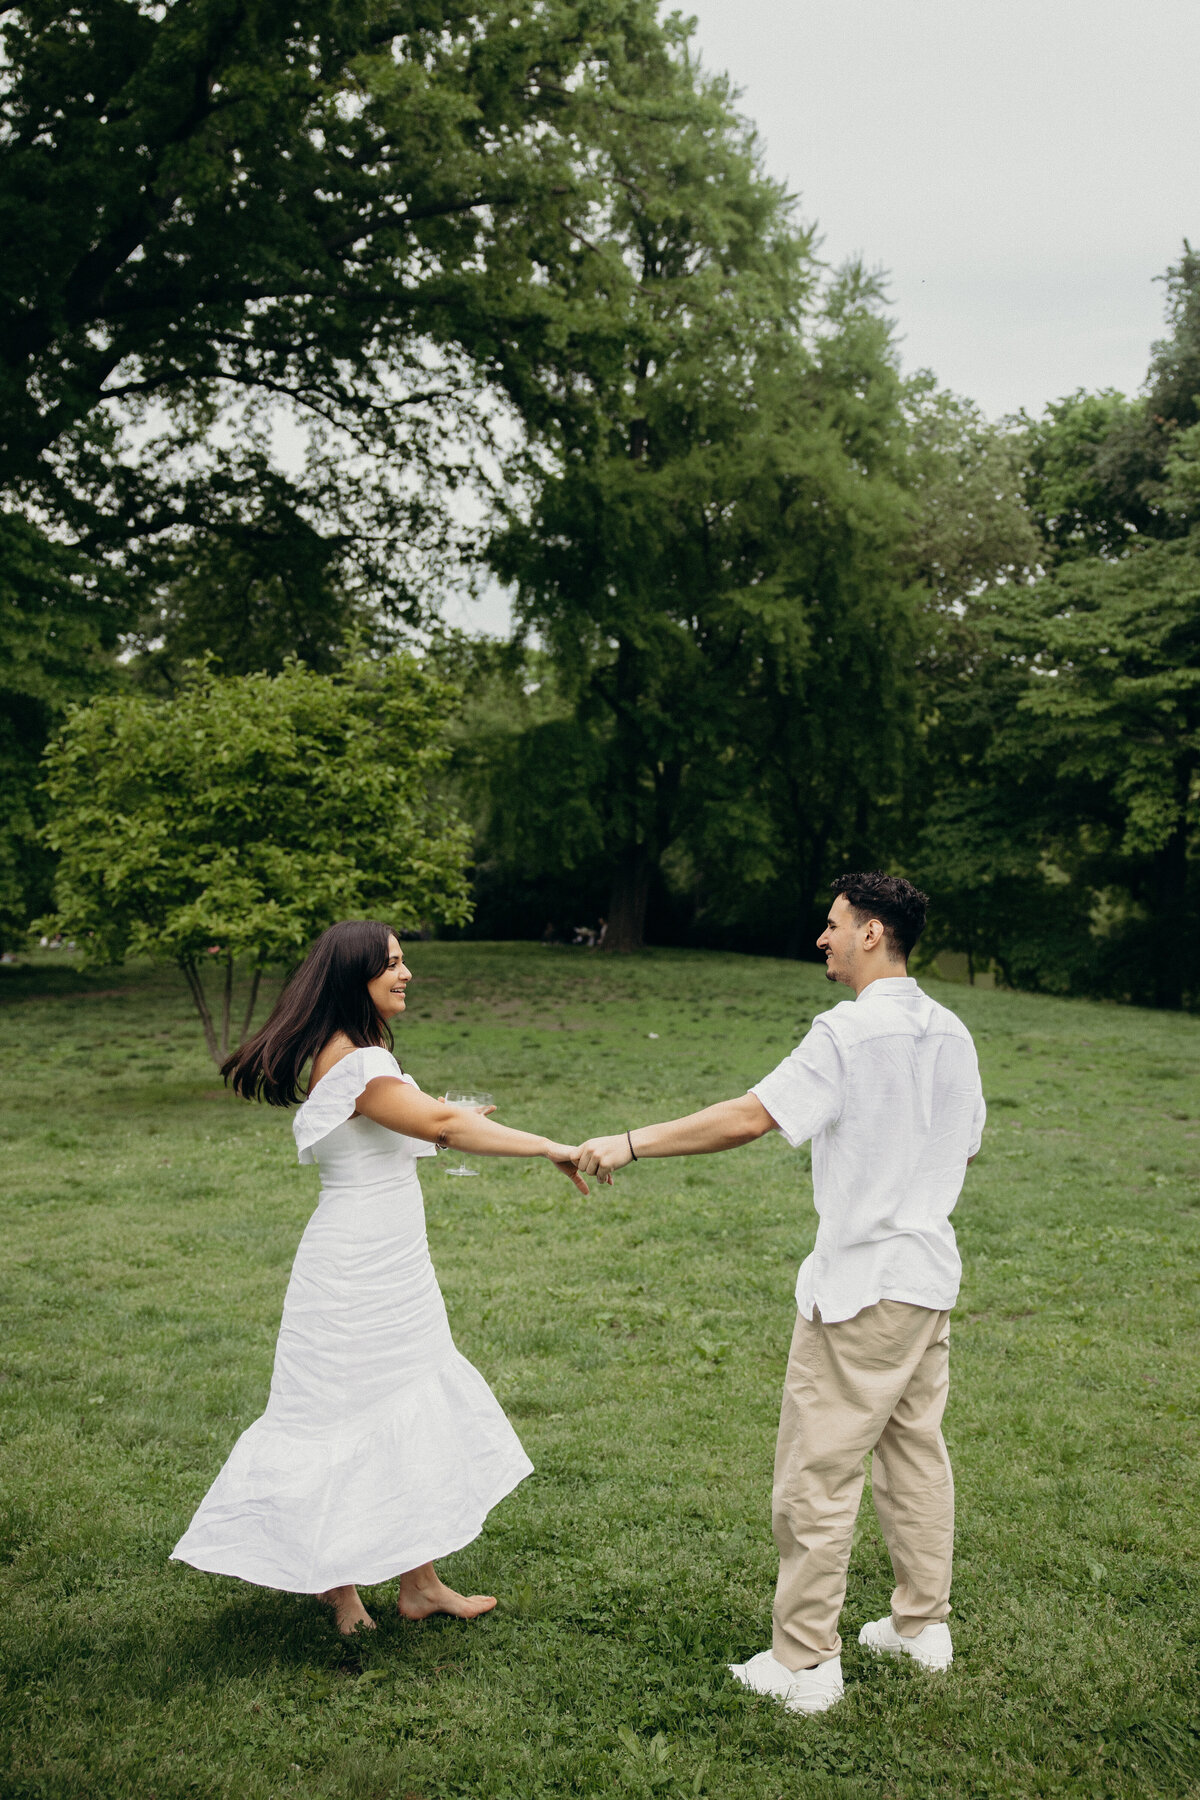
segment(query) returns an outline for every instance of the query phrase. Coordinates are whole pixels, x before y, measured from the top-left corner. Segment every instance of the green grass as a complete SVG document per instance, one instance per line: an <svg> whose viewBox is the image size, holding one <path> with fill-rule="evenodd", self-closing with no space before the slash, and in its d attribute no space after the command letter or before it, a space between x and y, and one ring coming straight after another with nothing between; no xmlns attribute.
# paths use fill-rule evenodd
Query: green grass
<svg viewBox="0 0 1200 1800"><path fill-rule="evenodd" d="M1198 1794L1197 1287L1200 1020L928 983L965 1018L978 1039L992 1121L956 1217L967 1273L954 1328L949 1438L960 1494L953 1672L942 1678L863 1658L857 1625L887 1611L891 1575L869 1506L860 1519L845 1613L847 1701L824 1718L794 1719L733 1687L723 1665L767 1645L773 1574L768 1485L796 1268L814 1235L807 1158L774 1137L723 1158L643 1164L585 1202L545 1165L488 1164L475 1182L423 1171L433 1249L459 1345L493 1383L537 1467L444 1573L460 1586L499 1593L500 1609L481 1623L402 1624L376 1589L377 1635L343 1646L317 1604L168 1565L167 1554L237 1434L263 1407L288 1264L316 1194L316 1172L296 1167L287 1116L224 1097L173 978L140 968L88 979L52 959L0 972L3 1030L0 1645L4 1679L0 1788L6 1800L81 1796L531 1799L551 1795L775 1797ZM813 966L684 952L615 960L537 946L419 945L401 1056L426 1088L487 1083L508 1121L572 1137L684 1111L745 1089L837 998Z"/></svg>

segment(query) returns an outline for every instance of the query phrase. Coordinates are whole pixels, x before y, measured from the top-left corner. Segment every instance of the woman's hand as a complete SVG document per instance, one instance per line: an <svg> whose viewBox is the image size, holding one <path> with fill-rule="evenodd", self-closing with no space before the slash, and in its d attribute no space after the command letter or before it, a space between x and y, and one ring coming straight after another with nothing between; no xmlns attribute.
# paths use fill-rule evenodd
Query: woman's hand
<svg viewBox="0 0 1200 1800"><path fill-rule="evenodd" d="M589 1195L590 1190L579 1174L574 1163L575 1152L571 1147L549 1141L543 1154L556 1168L560 1170L584 1196Z"/></svg>

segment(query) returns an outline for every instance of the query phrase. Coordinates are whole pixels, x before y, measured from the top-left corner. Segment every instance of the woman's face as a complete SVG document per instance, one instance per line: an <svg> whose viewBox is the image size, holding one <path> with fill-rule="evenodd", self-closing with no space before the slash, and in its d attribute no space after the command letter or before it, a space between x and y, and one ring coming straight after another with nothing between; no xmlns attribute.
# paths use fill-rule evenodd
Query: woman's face
<svg viewBox="0 0 1200 1800"><path fill-rule="evenodd" d="M387 967L368 984L368 993L379 1017L386 1022L405 1011L405 991L412 974L405 965L400 945L394 936L389 936Z"/></svg>

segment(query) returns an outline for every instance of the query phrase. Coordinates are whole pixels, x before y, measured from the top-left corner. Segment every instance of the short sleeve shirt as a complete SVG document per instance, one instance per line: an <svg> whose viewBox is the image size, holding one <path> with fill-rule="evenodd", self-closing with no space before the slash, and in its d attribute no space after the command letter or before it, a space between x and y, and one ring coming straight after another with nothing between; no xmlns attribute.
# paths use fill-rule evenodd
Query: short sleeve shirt
<svg viewBox="0 0 1200 1800"><path fill-rule="evenodd" d="M814 1250L800 1270L796 1292L798 1307L810 1319L815 1307L828 1324L844 1320L884 1298L947 1311L957 1300L962 1268L950 1216L961 1191L968 1159L978 1151L986 1115L974 1044L961 1019L923 993L914 978L882 978L818 1018L801 1044L753 1090L792 1146L812 1139L814 1202L820 1220Z"/></svg>

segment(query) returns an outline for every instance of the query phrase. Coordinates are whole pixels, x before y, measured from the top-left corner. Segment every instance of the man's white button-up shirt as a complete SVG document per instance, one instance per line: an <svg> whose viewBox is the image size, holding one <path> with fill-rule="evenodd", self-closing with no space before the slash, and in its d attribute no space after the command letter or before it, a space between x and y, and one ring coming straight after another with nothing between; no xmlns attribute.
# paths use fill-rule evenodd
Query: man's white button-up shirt
<svg viewBox="0 0 1200 1800"><path fill-rule="evenodd" d="M986 1113L973 1040L963 1023L906 977L877 979L858 996L817 1017L805 1040L753 1090L792 1146L812 1139L814 1197L819 1223L814 1249L800 1269L795 1296L801 1313L835 1324L884 1298L947 1311L957 1299L962 1267L950 1218L962 1187L968 1158L978 1152Z"/></svg>

